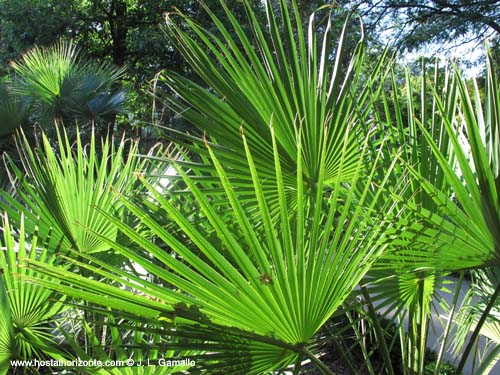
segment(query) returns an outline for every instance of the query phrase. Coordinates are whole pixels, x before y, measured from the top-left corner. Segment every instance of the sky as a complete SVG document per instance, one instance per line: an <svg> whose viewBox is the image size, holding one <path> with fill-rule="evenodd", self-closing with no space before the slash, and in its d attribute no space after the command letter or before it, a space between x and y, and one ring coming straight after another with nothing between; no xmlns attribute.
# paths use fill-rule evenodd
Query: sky
<svg viewBox="0 0 500 375"><path fill-rule="evenodd" d="M469 42L466 36L461 39L457 40L454 44L448 43L432 43L413 51L399 51L399 61L404 64L410 64L416 61L422 57L426 57L439 58L444 65L453 60L467 62L467 64L460 64L463 70L465 77L477 77L484 71L484 57L487 55L484 43ZM386 32L382 31L380 34L386 44L390 44L393 37L390 31Z"/></svg>

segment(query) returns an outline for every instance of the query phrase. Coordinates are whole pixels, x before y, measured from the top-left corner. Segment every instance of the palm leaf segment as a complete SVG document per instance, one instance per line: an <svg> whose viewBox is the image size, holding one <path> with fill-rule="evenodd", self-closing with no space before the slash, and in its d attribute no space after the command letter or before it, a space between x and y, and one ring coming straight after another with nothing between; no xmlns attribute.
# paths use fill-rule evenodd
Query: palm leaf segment
<svg viewBox="0 0 500 375"><path fill-rule="evenodd" d="M208 150L233 213L232 217L219 214L210 192L205 191L174 162L196 204L193 209L198 211L217 236L206 238L196 222L189 221L176 207L183 202L162 196L153 185L143 182L164 212L176 225L176 230L166 229L138 206L124 199L123 203L163 242L173 250L172 254L165 252L164 246L152 243L111 215L103 212L103 216L151 256L143 256L133 250L101 237L112 247L141 266L171 288L159 287L98 261L92 271L145 294L148 298L135 295L113 286L93 281L34 262L40 271L57 277L61 281L55 287L75 297L89 298L94 302L159 321L167 325L176 324L177 336L181 332L206 344L222 337L221 331L233 342L239 342L242 359L239 370L232 373L261 374L286 366L304 354L313 357L309 350L312 337L345 299L383 250L382 242L383 230L391 223L385 223L367 207L363 208L364 198L370 185L366 184L364 194L356 201L353 191L340 206L336 188L324 197L321 185L316 197L309 199L304 193L301 169L304 164L299 155L295 198L299 204L292 210L287 203L277 143L272 135L275 178L279 195L280 210L276 223L271 216L261 186L261 178L256 170L246 137L242 136L245 150L261 225L256 225L247 215L223 167L209 146ZM361 158L351 184L355 182L364 166ZM297 141L298 154L302 156L299 137ZM387 206L383 217L391 216ZM200 365L204 368L203 360L209 356L200 358Z"/></svg>
<svg viewBox="0 0 500 375"><path fill-rule="evenodd" d="M96 335L95 327L82 317L77 318L85 335L84 341L88 344L83 346L79 336L65 330L60 324L57 328L64 336L66 344L70 347L74 356L84 361L93 361L98 358L102 363L111 364L104 367L88 367L83 370L81 366L73 369L77 372L82 373L104 375L161 375L177 373L184 373L192 367L190 360L197 351L187 351L180 353L176 348L176 339L171 338L169 342L162 337L166 332L155 326L149 326L143 322L131 322L126 319L115 318L108 310L90 308L94 313L106 315L108 321L104 327L109 331L109 346L102 346L103 338ZM158 360L173 361L177 359L176 364L168 366ZM135 365L124 367L123 364L131 364L127 361L132 357Z"/></svg>
<svg viewBox="0 0 500 375"><path fill-rule="evenodd" d="M267 129L269 122L273 123L277 143L282 161L285 183L293 187L298 157L295 143L297 127L302 133L303 180L313 191L321 173L326 186L333 186L337 178L347 182L354 172L359 159L359 134L367 128L366 116L369 105L367 96L370 79L366 79L367 85L356 92L362 58L362 45L361 41L349 52L344 42L345 25L334 56L331 51L333 34L330 13L325 24L318 25L316 13L311 16L308 31L304 32L295 1L279 1L277 6L271 1L263 2L267 15L267 26L263 27L249 1L243 1L251 31L244 30L225 2L221 1L228 22L221 21L202 3L213 22L217 35L199 25L179 11L167 16L166 33L209 90L173 72L165 72L163 80L175 94L166 97L170 106L195 126L204 131L221 147L214 149L223 164L234 168L233 174L244 179L245 159L241 157L242 140L239 134L240 126L244 126L248 144L253 150L255 165L262 177L264 185L275 185L268 167L272 159L272 143ZM324 143L328 157L321 166L319 152ZM343 147L345 134L349 134L348 147ZM343 149L345 153L342 170L339 166ZM357 132L347 131L353 127ZM321 35L316 29L324 30Z"/></svg>

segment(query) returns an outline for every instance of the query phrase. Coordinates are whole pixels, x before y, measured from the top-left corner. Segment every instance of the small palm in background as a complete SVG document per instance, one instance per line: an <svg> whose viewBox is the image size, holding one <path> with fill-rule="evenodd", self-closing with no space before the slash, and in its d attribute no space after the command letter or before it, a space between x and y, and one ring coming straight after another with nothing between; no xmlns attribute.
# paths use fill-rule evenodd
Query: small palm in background
<svg viewBox="0 0 500 375"><path fill-rule="evenodd" d="M54 46L46 49L36 47L22 56L20 61L11 63L15 75L14 82L14 91L20 95L30 98L31 106L31 111L35 116L35 120L48 125L53 121L70 124L76 121L80 123L96 122L102 120L109 120L123 108L124 100L124 95L123 91L112 92L113 86L119 79L124 72L123 68L117 68L105 63L100 65L86 60L81 57L75 46L70 43L62 41Z"/></svg>
<svg viewBox="0 0 500 375"><path fill-rule="evenodd" d="M78 123L82 126L86 124L105 124L112 121L116 115L124 109L125 97L124 91L116 88L120 78L124 73L124 69L112 66L105 63L99 64L86 60L72 43L62 41L52 47L44 48L36 47L22 55L19 61L12 62L12 76L8 82L9 91L2 89L0 100L2 104L1 133L5 135L22 125L26 125L26 119L31 124L40 124L45 130L53 128L54 123L65 124L69 126ZM18 111L21 104L23 111Z"/></svg>
<svg viewBox="0 0 500 375"><path fill-rule="evenodd" d="M11 76L5 78L0 85L0 155L7 152L16 160L16 152L12 135L18 129L33 127L25 132L30 136L39 132L41 127L50 139L56 138L55 124L66 126L68 133L73 140L76 136L76 124L80 129L80 135L87 141L90 137L91 129L95 129L104 134L113 132L115 116L124 110L126 99L125 92L119 88L119 81L125 71L123 67L118 68L106 63L100 64L86 60L72 43L63 41L55 45L47 48L36 47L22 55L19 60L11 63ZM3 164L0 169L1 184L5 185L7 178Z"/></svg>

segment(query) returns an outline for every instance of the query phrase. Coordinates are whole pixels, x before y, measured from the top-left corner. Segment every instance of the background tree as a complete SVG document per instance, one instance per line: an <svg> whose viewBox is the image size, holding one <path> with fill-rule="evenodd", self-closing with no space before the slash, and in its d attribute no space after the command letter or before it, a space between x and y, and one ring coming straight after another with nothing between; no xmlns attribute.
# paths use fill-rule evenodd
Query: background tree
<svg viewBox="0 0 500 375"><path fill-rule="evenodd" d="M357 1L351 2L351 8L357 9L366 21L368 27L372 29L387 30L392 29L400 38L403 47L414 48L428 45L432 43L455 42L463 38L463 42L474 41L481 44L483 40L500 36L500 2L488 0L469 1L461 0L456 1L436 0L386 0L384 1Z"/></svg>
<svg viewBox="0 0 500 375"><path fill-rule="evenodd" d="M60 39L71 39L90 58L96 59L100 62L108 62L118 67L126 66L128 72L122 77L121 85L130 92L130 116L121 124L140 125L143 121L151 122L151 98L147 94L151 81L159 71L165 69L175 71L189 76L191 72L180 56L166 40L160 28L164 21L164 14L176 8L181 9L202 24L206 22L198 0L104 0L88 0L82 1L70 0L65 2L32 0L22 1L10 1L0 0L0 28L1 32L0 73L6 74L9 69L9 62L19 59L20 55L36 45L40 47L52 45ZM220 9L212 0L212 9Z"/></svg>
<svg viewBox="0 0 500 375"><path fill-rule="evenodd" d="M18 59L21 54L36 45L41 47L51 45L60 39L71 39L90 58L94 58L102 62L106 61L120 67L126 65L127 73L122 77L121 85L129 91L129 117L118 122L123 126L139 127L152 121L177 127L184 127L169 111L162 116L162 108L157 108L157 116L153 119L150 111L152 98L148 94L151 82L157 73L163 70L174 71L188 77L195 79L195 74L177 51L161 32L165 14L178 8L201 24L208 24L209 21L198 0L69 0L64 2L33 0L0 0L0 74L5 75L9 68L9 62ZM242 21L243 28L251 27L245 23L245 11L238 0L227 1L229 7L237 10L234 15ZM323 4L322 0L303 2L299 5L305 15ZM219 15L223 13L218 0L206 0L205 3ZM259 0L251 0L256 9L262 5ZM262 11L258 16L264 25L265 15ZM339 16L339 30L343 26Z"/></svg>

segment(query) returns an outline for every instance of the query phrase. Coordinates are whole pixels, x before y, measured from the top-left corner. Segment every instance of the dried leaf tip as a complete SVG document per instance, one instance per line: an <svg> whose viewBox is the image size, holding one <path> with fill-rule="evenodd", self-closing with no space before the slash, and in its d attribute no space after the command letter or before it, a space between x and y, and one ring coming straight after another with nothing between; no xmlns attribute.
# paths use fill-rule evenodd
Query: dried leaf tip
<svg viewBox="0 0 500 375"><path fill-rule="evenodd" d="M172 15L176 14L178 15L182 15L182 14L178 7L174 6L172 6L170 11L164 11L162 15L166 23L170 23L171 24L173 23L171 19L172 19Z"/></svg>
<svg viewBox="0 0 500 375"><path fill-rule="evenodd" d="M207 138L206 131L204 131L202 137L202 139L204 143L207 148L210 148L208 139Z"/></svg>
<svg viewBox="0 0 500 375"><path fill-rule="evenodd" d="M273 131L274 126L273 123L274 117L274 113L271 113L271 115L269 121L269 126L271 131Z"/></svg>
<svg viewBox="0 0 500 375"><path fill-rule="evenodd" d="M273 283L272 278L270 274L266 273L259 275L259 280L262 284L267 285L269 285Z"/></svg>
<svg viewBox="0 0 500 375"><path fill-rule="evenodd" d="M142 181L144 179L144 175L143 173L139 171L135 171L133 174L136 178Z"/></svg>
<svg viewBox="0 0 500 375"><path fill-rule="evenodd" d="M167 11L162 14L162 15L166 23L171 23L171 19L170 15L175 12L167 12Z"/></svg>

